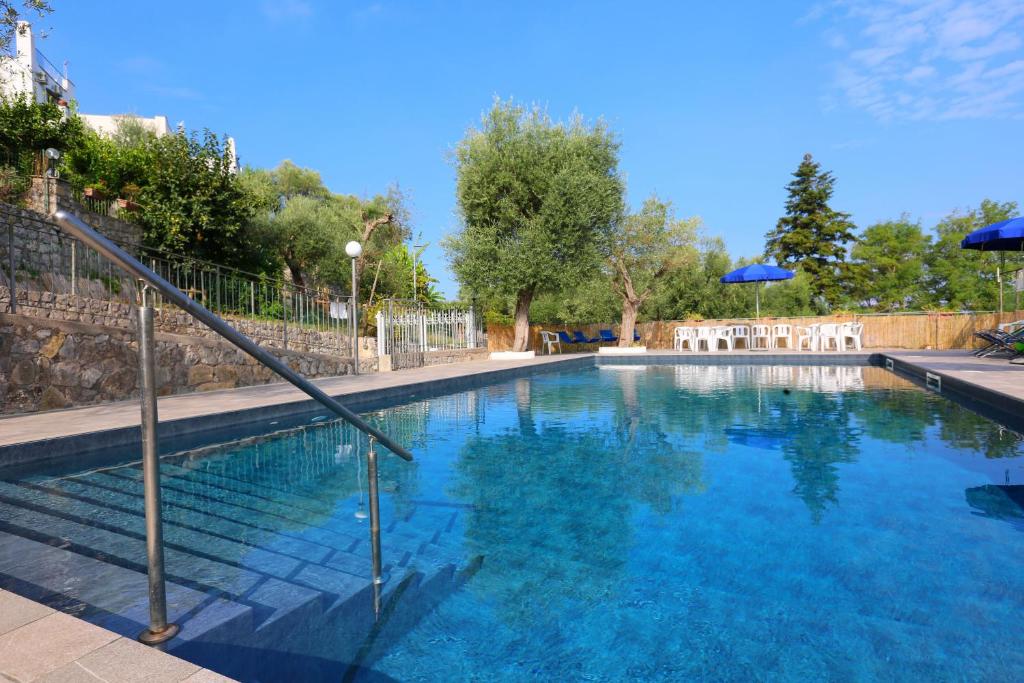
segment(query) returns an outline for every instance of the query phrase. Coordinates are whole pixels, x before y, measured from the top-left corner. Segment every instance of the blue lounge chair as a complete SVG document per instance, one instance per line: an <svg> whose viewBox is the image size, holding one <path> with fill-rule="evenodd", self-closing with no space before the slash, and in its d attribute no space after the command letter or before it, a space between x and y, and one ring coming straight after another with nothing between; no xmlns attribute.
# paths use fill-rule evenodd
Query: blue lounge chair
<svg viewBox="0 0 1024 683"><path fill-rule="evenodd" d="M600 341L605 342L618 342L618 337L613 334L612 330L608 329L599 330Z"/></svg>
<svg viewBox="0 0 1024 683"><path fill-rule="evenodd" d="M594 343L600 341L600 338L589 338L584 335L582 331L577 330L573 332L573 341L577 343L582 344Z"/></svg>
<svg viewBox="0 0 1024 683"><path fill-rule="evenodd" d="M561 344L574 345L578 343L572 338L569 335L566 331L559 331L558 334L559 340Z"/></svg>
<svg viewBox="0 0 1024 683"><path fill-rule="evenodd" d="M641 341L641 337L636 329L634 327L634 331L633 342L637 342Z"/></svg>

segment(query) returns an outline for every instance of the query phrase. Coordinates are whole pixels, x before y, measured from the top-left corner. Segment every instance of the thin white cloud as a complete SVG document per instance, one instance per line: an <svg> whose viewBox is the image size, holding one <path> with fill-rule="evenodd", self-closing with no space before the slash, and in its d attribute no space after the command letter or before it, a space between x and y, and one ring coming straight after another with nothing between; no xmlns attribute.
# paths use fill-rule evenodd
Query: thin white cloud
<svg viewBox="0 0 1024 683"><path fill-rule="evenodd" d="M904 80L911 83L917 83L930 78L936 75L937 71L932 65L921 64L914 67L904 76Z"/></svg>
<svg viewBox="0 0 1024 683"><path fill-rule="evenodd" d="M833 85L837 97L831 98L864 110L880 120L969 119L1024 116L1024 0L834 0L824 12L817 7L800 21L824 23L822 40L837 53Z"/></svg>
<svg viewBox="0 0 1024 683"><path fill-rule="evenodd" d="M274 22L306 18L313 14L313 9L309 2L305 0L266 0L262 3L261 10L265 17Z"/></svg>

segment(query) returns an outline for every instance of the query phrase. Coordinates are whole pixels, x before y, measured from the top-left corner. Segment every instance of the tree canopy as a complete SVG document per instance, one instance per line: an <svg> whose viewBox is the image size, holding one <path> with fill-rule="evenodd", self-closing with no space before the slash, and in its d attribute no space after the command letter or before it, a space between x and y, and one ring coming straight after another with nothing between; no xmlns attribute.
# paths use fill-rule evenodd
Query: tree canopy
<svg viewBox="0 0 1024 683"><path fill-rule="evenodd" d="M927 301L924 259L931 241L929 236L925 235L919 222L914 222L905 214L897 220L878 223L866 228L851 253L854 263L850 271L853 277L850 286L853 297L860 305L882 311L891 311L918 307Z"/></svg>
<svg viewBox="0 0 1024 683"><path fill-rule="evenodd" d="M599 262L599 244L621 215L623 184L617 170L619 143L602 122L588 126L578 115L566 124L555 123L539 108L528 109L510 102L496 101L477 129L471 129L455 149L454 161L457 177L456 193L462 229L444 242L454 273L466 289L474 295L496 295L514 298L516 327L515 350L525 350L528 339L528 311L536 294L558 291L593 276Z"/></svg>
<svg viewBox="0 0 1024 683"><path fill-rule="evenodd" d="M33 167L33 154L48 148L55 148L63 152L73 148L80 144L85 131L79 118L68 115L54 103L37 104L24 93L0 99L0 152L3 156L0 163L14 168L21 173L29 174L35 171Z"/></svg>
<svg viewBox="0 0 1024 683"><path fill-rule="evenodd" d="M781 264L797 265L812 278L811 286L815 293L832 305L841 299L846 273L846 245L856 240L853 231L855 227L848 214L833 210L829 204L834 191L835 180L830 171L822 171L820 164L814 161L811 154L805 154L787 187L788 197L785 207L786 213L778 222L774 230L767 234L766 254Z"/></svg>
<svg viewBox="0 0 1024 683"><path fill-rule="evenodd" d="M634 327L640 308L654 292L656 285L670 272L696 259L695 242L699 219L676 220L670 204L653 195L644 202L640 211L627 215L617 228L611 232L604 247L611 272L611 283L622 300L622 318L619 345L625 346L632 342Z"/></svg>
<svg viewBox="0 0 1024 683"><path fill-rule="evenodd" d="M327 189L316 171L299 167L290 161L285 161L272 170L246 168L241 174L240 183L256 199L257 211L252 223L252 232L274 253L279 256L294 283L304 287L315 282L349 289L349 258L345 253L345 245L352 240L360 241L365 251L358 261L361 286L363 265L367 260L380 263L386 253L408 236L401 194L396 190L366 200L350 195L334 194Z"/></svg>
<svg viewBox="0 0 1024 683"><path fill-rule="evenodd" d="M999 296L996 274L997 267L1008 260L1008 254L960 249L960 242L967 233L993 223L1016 216L1019 208L1015 202L1002 203L985 199L978 208L954 212L939 222L935 228L937 240L926 256L927 281L931 304L956 309L992 310L998 306ZM1024 266L1024 254L1009 254L1009 262Z"/></svg>
<svg viewBox="0 0 1024 683"><path fill-rule="evenodd" d="M47 0L23 0L19 3L12 0L0 0L0 51L8 51L13 41L13 35L19 21L26 19L26 16L36 16L41 17L51 12L52 8Z"/></svg>

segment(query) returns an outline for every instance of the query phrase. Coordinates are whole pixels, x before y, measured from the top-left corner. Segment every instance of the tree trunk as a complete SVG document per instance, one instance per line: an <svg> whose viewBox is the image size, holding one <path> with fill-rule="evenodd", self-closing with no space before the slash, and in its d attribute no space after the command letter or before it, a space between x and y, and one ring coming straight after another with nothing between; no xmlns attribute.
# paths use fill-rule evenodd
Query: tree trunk
<svg viewBox="0 0 1024 683"><path fill-rule="evenodd" d="M383 216L374 219L364 220L363 230L361 237L361 243L363 247L363 253L356 260L357 283L361 283L366 261L367 253L371 239L378 228L384 225L390 224L394 218L393 214L390 212Z"/></svg>
<svg viewBox="0 0 1024 683"><path fill-rule="evenodd" d="M618 347L628 347L633 343L634 331L639 307L641 302L638 300L627 298L623 298L623 304L622 319L619 334Z"/></svg>
<svg viewBox="0 0 1024 683"><path fill-rule="evenodd" d="M305 286L304 276L301 268L297 264L287 263L292 282L296 287L304 288Z"/></svg>
<svg viewBox="0 0 1024 683"><path fill-rule="evenodd" d="M521 290L517 296L515 312L514 325L515 336L512 350L519 352L528 350L529 341L529 309L533 296L533 290Z"/></svg>

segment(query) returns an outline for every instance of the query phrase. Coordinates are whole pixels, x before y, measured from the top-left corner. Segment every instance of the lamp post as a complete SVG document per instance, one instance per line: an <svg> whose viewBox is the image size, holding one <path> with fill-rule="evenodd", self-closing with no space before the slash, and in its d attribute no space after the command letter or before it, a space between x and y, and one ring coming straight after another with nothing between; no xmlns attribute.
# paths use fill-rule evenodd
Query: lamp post
<svg viewBox="0 0 1024 683"><path fill-rule="evenodd" d="M356 261L362 252L362 247L359 242L354 240L347 243L345 248L346 254L350 257L351 261L352 301L352 328L353 332L352 341L353 369L353 374L359 374L358 337L358 289Z"/></svg>
<svg viewBox="0 0 1024 683"><path fill-rule="evenodd" d="M412 298L414 302L418 300L418 284L417 279L418 275L417 271L418 257L418 249L424 248L428 245L422 244L414 244L413 247L413 294Z"/></svg>

